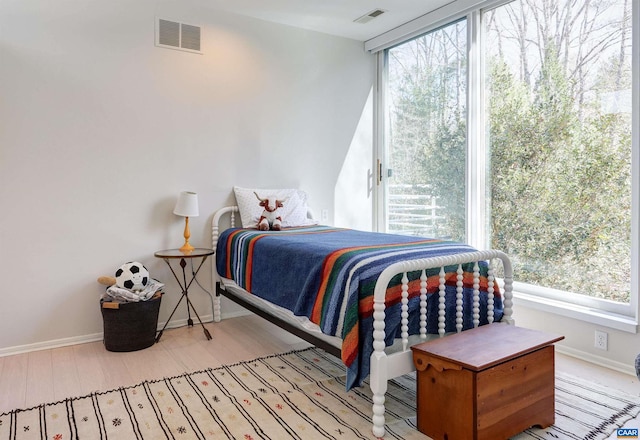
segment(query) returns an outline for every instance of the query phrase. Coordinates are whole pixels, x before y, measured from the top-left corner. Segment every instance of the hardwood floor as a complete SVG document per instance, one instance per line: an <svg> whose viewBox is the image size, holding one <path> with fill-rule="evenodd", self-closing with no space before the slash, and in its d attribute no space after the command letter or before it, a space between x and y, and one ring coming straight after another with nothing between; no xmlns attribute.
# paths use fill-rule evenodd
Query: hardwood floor
<svg viewBox="0 0 640 440"><path fill-rule="evenodd" d="M283 331L254 315L250 315L206 324L213 337L212 341L207 341L200 326L187 327L165 330L160 342L144 350L121 353L107 351L101 342L96 342L14 355L0 358L0 413L19 408L29 408L45 402L52 402L68 397L85 395L94 391L102 391L138 383L146 379L161 378L255 358L261 356L308 347L307 343Z"/></svg>
<svg viewBox="0 0 640 440"><path fill-rule="evenodd" d="M262 356L308 347L307 343L254 315L248 315L206 324L213 337L212 341L207 341L200 326L171 329L165 331L160 342L144 350L122 353L110 352L104 349L102 342L88 343L3 357L0 357L0 414L13 409L32 407L45 402L53 402L68 397L85 395L94 391L104 391L122 386L133 385L147 379L161 378L237 362ZM636 377L610 370L556 353L556 368L587 379L640 396L640 384ZM640 418L626 423L628 427L640 427ZM614 433L611 439L617 438Z"/></svg>

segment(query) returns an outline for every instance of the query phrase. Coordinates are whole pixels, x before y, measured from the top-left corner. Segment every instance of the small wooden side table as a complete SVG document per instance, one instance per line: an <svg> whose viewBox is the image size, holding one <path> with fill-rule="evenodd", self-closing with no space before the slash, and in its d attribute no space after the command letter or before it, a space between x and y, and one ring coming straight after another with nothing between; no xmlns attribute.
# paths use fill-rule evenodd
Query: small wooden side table
<svg viewBox="0 0 640 440"><path fill-rule="evenodd" d="M417 408L418 430L437 440L449 439L490 440L506 439L534 425L545 427L552 425L555 420L555 406L554 343L565 338L561 336L515 326L495 323L412 346L414 363L417 370Z"/></svg>
<svg viewBox="0 0 640 440"><path fill-rule="evenodd" d="M161 258L166 262L175 278L182 291L182 295L162 329L156 337L155 342L159 342L166 327L183 299L186 299L188 316L188 325L193 327L193 321L191 317L191 311L192 309L198 321L202 327L207 340L211 340L212 336L202 322L195 308L192 304L188 296L188 289L196 278L197 274L204 263L210 255L214 254L214 250L206 248L196 248L192 251L184 252L178 249L170 249L158 251L154 253L154 257ZM201 258L200 263L195 271L191 273L191 278L188 282L185 268L187 264L185 259L193 259L196 258ZM182 281L178 276L171 265L172 260L179 260L179 264L182 269Z"/></svg>

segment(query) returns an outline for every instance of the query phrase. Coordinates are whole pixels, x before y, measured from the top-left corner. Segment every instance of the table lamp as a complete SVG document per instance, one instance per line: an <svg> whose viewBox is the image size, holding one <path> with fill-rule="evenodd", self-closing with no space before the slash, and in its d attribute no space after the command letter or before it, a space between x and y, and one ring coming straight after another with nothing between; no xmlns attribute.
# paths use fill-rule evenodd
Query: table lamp
<svg viewBox="0 0 640 440"><path fill-rule="evenodd" d="M195 217L199 215L198 202L197 193L189 191L182 191L180 194L173 212L176 215L185 217L185 225L184 234L185 244L179 249L184 253L188 253L194 250L194 247L189 244L190 233L189 226L189 217Z"/></svg>

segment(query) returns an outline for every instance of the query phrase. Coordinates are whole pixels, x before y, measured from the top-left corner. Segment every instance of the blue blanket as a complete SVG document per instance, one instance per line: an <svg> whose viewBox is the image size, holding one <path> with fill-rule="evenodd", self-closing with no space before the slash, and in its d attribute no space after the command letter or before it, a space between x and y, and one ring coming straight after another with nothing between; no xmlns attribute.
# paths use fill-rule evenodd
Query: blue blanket
<svg viewBox="0 0 640 440"><path fill-rule="evenodd" d="M321 226L263 232L252 229L229 229L222 232L216 249L218 273L223 277L234 280L239 286L259 297L292 311L295 315L305 316L318 325L325 334L341 337L342 341L342 359L347 367L347 388L358 385L369 373L369 358L372 351L373 291L378 274L390 264L403 260L438 256L475 251L471 247L455 242L388 234L366 232ZM389 346L400 333L400 276L396 276L387 287L386 320L386 339ZM419 332L419 317L412 311L419 310L419 272L408 274L410 281L409 299L410 321L410 334ZM456 266L447 269L447 313L446 332L455 331L455 306ZM471 312L473 285L473 265L466 265L464 279L463 329L473 327ZM427 316L429 333L437 333L438 300L429 295ZM487 265L481 262L481 316L486 316ZM437 292L439 268L428 272L428 292ZM502 317L502 305L496 282L495 289L495 320Z"/></svg>

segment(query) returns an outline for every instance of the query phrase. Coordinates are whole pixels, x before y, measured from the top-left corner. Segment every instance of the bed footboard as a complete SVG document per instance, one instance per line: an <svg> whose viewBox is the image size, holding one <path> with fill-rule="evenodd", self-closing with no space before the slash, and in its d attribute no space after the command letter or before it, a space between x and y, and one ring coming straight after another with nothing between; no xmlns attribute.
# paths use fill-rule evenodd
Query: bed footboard
<svg viewBox="0 0 640 440"><path fill-rule="evenodd" d="M382 272L376 283L374 293L374 309L373 352L371 356L370 385L373 395L372 419L374 436L381 437L385 435L385 396L388 380L415 370L409 345L408 324L408 272L421 271L420 284L420 338L426 340L427 269L440 268L439 290L438 331L440 337L445 336L445 267L457 265L456 320L456 332L462 331L463 276L462 264L474 262L473 299L473 323L476 328L480 323L479 293L479 261L488 261L488 295L487 322L492 323L494 319L493 298L494 288L497 282L495 275L495 260L501 260L504 273L504 283L502 294L504 310L501 322L513 325L512 310L512 292L513 278L511 262L507 255L500 251L490 250L424 259L411 260L392 264ZM389 356L385 350L385 299L387 288L391 279L398 274L402 274L402 304L401 308L402 324L401 331L402 351Z"/></svg>

